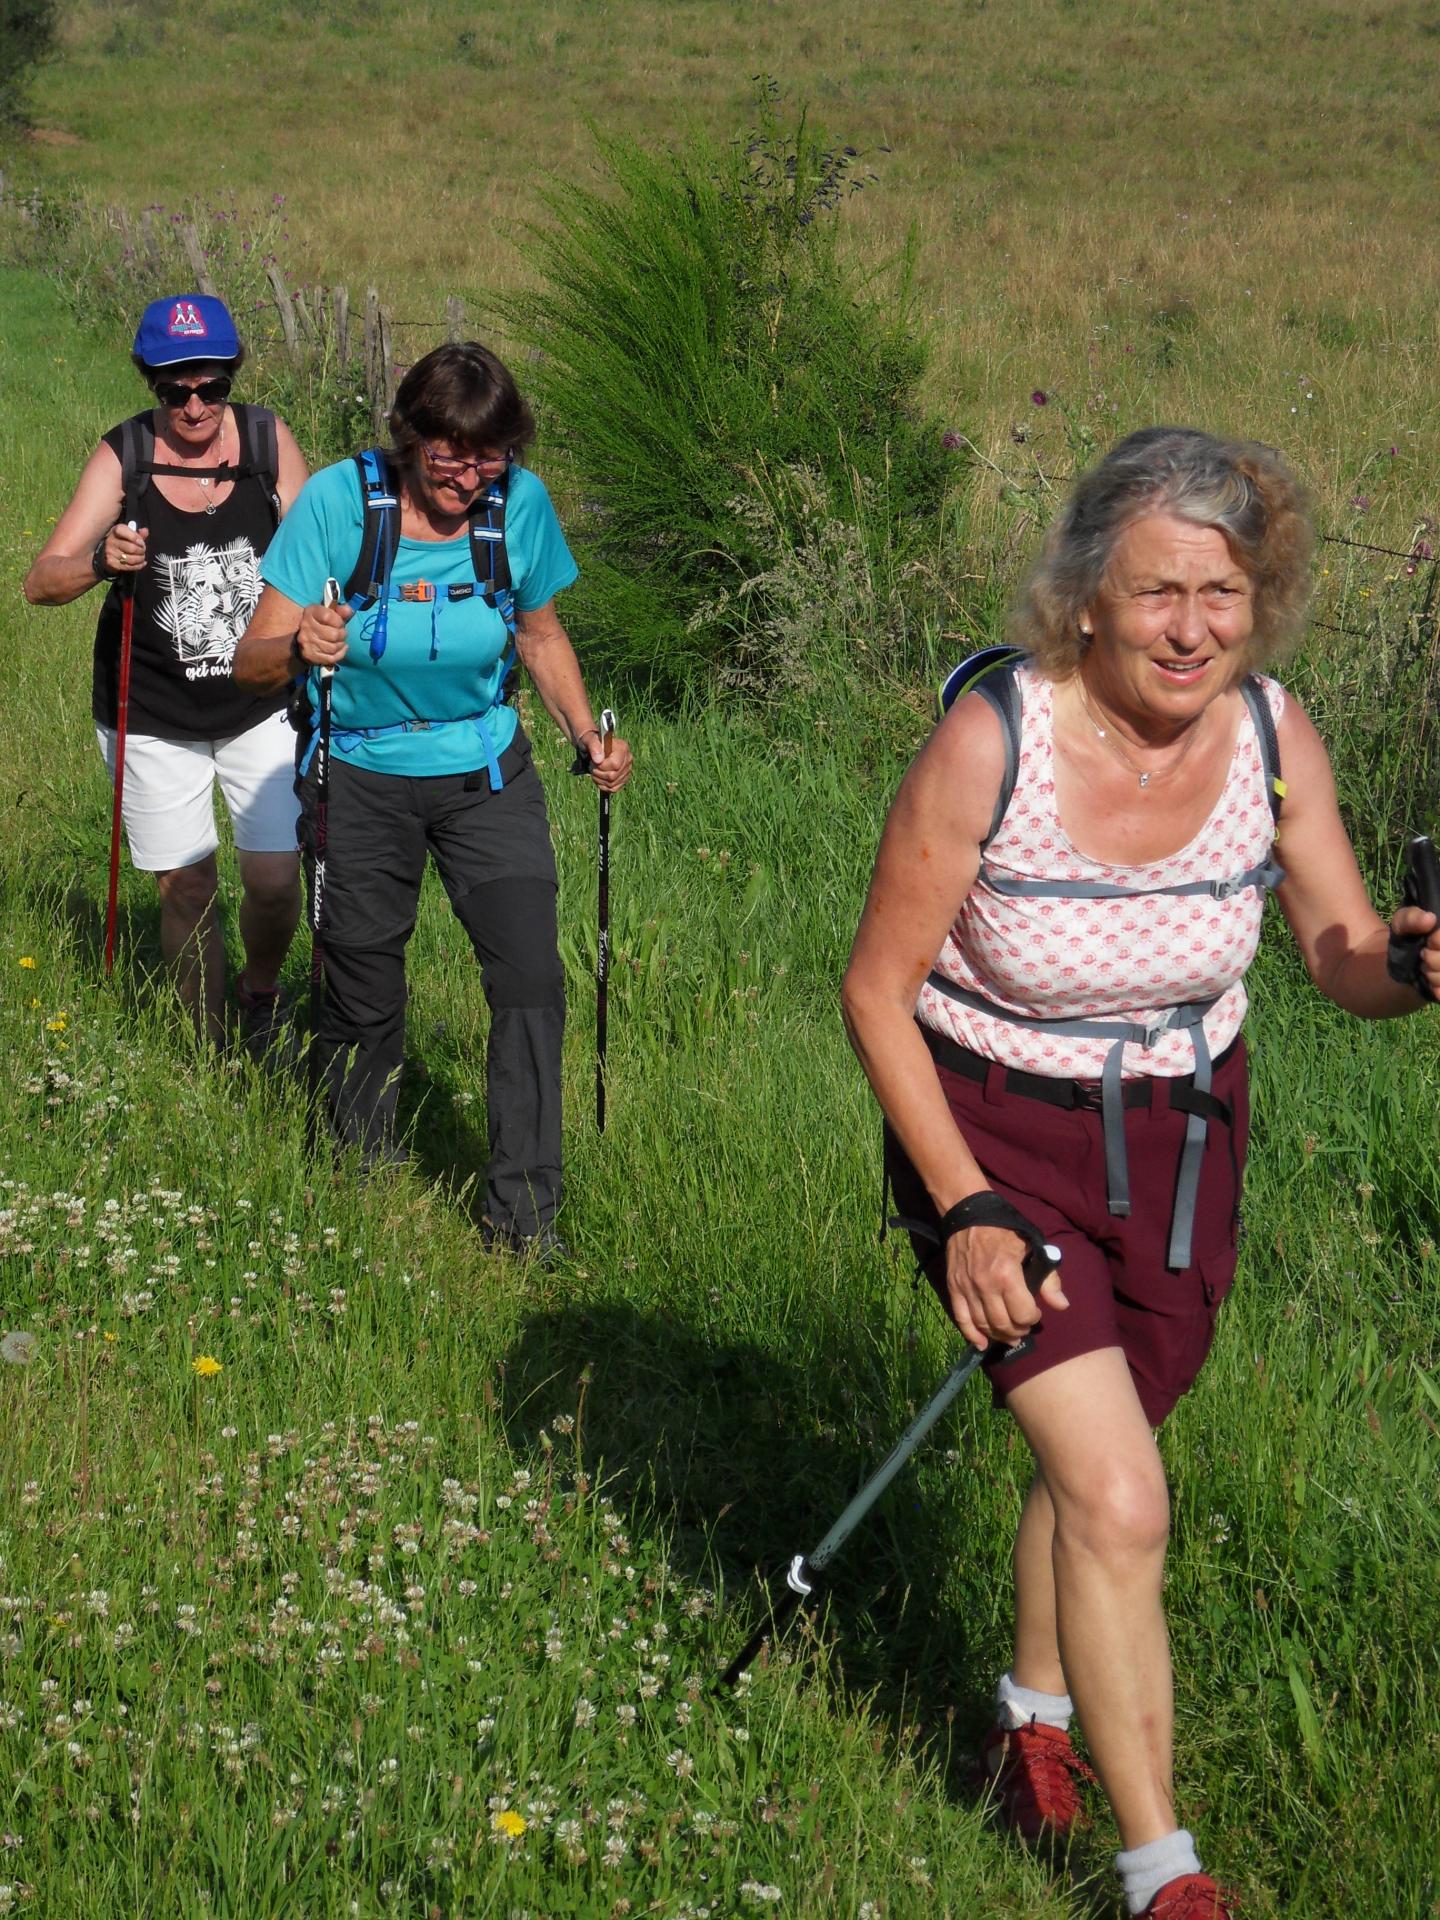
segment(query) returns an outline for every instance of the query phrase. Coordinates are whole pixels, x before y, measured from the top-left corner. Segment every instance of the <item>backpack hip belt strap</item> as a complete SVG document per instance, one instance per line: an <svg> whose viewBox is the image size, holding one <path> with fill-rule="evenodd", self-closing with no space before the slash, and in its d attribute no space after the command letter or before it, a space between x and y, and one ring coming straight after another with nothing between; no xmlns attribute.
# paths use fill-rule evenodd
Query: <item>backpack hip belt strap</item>
<svg viewBox="0 0 1440 1920"><path fill-rule="evenodd" d="M499 760L485 723L493 707L483 713L442 720L408 719L380 726L357 728L332 727L332 743L343 752L352 751L356 745L394 735L438 731L460 726L472 726L481 741L493 793L501 791L504 785ZM304 778L315 750L316 737L313 733L300 762L299 775Z"/></svg>
<svg viewBox="0 0 1440 1920"><path fill-rule="evenodd" d="M1113 1043L1106 1054L1100 1082L1100 1103L1106 1166L1108 1212L1120 1218L1131 1213L1129 1174L1124 1128L1124 1051L1127 1043L1151 1049L1166 1031L1188 1031L1195 1057L1193 1085L1197 1094L1211 1093L1212 1061L1202 1022L1222 996L1165 1009L1149 1026L1117 1019L1050 1019L1015 1014L931 971L928 984L957 1003L1029 1030L1069 1037L1109 1039ZM1205 1112L1188 1112L1166 1264L1179 1272L1191 1265L1191 1252L1201 1164L1209 1123Z"/></svg>

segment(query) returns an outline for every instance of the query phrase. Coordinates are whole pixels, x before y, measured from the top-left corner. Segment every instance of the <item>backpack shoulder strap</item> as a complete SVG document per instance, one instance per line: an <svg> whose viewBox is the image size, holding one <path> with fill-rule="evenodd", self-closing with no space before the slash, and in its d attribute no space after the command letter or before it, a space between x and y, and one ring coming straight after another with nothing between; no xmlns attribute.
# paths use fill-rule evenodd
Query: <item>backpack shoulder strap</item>
<svg viewBox="0 0 1440 1920"><path fill-rule="evenodd" d="M505 538L505 523L510 476L508 469L478 500L470 518L469 531L472 564L477 583L486 602L499 611L513 637L515 625L511 572Z"/></svg>
<svg viewBox="0 0 1440 1920"><path fill-rule="evenodd" d="M240 448L240 471L242 476L252 475L260 479L266 491L275 525L280 521L280 505L278 487L278 440L275 414L269 409L255 404L237 403L231 408L236 417Z"/></svg>
<svg viewBox="0 0 1440 1920"><path fill-rule="evenodd" d="M1022 711L1021 699L1015 676L1017 668L1028 658L1021 648L1004 644L985 648L966 659L949 674L938 692L938 706L941 719L963 695L974 692L990 704L1001 722L1005 753L1005 765L986 844L998 829L1012 798L1018 773Z"/></svg>
<svg viewBox="0 0 1440 1920"><path fill-rule="evenodd" d="M127 419L119 428L122 487L122 519L138 520L140 499L147 488L154 465L155 446L152 413L148 409Z"/></svg>
<svg viewBox="0 0 1440 1920"><path fill-rule="evenodd" d="M505 541L505 520L508 501L509 475L507 471L479 498L470 519L471 554L477 583L484 589L509 592L512 582Z"/></svg>
<svg viewBox="0 0 1440 1920"><path fill-rule="evenodd" d="M1277 731L1273 713L1261 679L1252 673L1245 676L1240 687L1258 739L1267 794L1275 827L1278 832L1282 802L1286 793L1286 785L1282 777Z"/></svg>
<svg viewBox="0 0 1440 1920"><path fill-rule="evenodd" d="M360 609L371 607L387 588L400 535L400 508L398 486L391 466L381 449L370 448L353 456L359 473L364 513L361 543L356 562L343 591L346 602Z"/></svg>

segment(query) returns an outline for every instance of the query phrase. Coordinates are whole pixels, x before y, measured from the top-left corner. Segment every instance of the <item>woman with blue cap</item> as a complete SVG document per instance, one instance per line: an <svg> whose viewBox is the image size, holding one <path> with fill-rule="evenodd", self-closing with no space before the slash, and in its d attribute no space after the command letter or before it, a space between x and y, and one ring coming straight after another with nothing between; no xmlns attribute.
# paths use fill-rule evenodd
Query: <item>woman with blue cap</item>
<svg viewBox="0 0 1440 1920"><path fill-rule="evenodd" d="M219 1044L225 1037L225 956L218 916L214 784L218 777L234 826L242 886L239 926L246 961L236 987L241 1035L258 1055L276 1038L279 972L298 920L300 901L291 734L281 698L239 690L230 676L231 657L260 595L260 557L307 476L306 462L288 429L264 408L229 403L230 388L246 356L225 303L199 293L165 297L146 307L135 337L132 360L151 389L154 404L104 435L24 584L32 604L65 605L103 582L108 588L96 629L92 706L99 742L113 777L120 724L123 596L134 594L121 799L132 864L155 874L160 894L162 950L201 1035Z"/></svg>

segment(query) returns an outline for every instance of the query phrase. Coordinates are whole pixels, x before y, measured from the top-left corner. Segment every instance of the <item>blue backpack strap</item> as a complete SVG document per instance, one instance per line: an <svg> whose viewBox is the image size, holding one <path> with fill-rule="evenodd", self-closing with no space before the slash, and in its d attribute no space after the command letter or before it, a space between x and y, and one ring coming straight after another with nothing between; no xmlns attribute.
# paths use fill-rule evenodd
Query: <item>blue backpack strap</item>
<svg viewBox="0 0 1440 1920"><path fill-rule="evenodd" d="M951 671L938 691L938 707L942 719L958 699L974 691L990 704L1000 719L1005 750L1005 766L990 827L982 847L996 834L1012 798L1018 773L1022 713L1020 693L1015 678L1016 669L1028 658L1021 648L1002 643L977 651Z"/></svg>
<svg viewBox="0 0 1440 1920"><path fill-rule="evenodd" d="M1282 802L1287 790L1282 776L1277 732L1273 714L1261 680L1254 674L1247 674L1239 685L1252 721L1259 744L1267 794L1275 827L1278 834Z"/></svg>
<svg viewBox="0 0 1440 1920"><path fill-rule="evenodd" d="M346 604L360 611L378 604L378 612L368 647L373 661L378 661L385 651L388 625L388 591L390 576L400 536L400 506L397 480L383 451L372 447L354 455L359 473L364 511L361 545L354 567L343 591Z"/></svg>

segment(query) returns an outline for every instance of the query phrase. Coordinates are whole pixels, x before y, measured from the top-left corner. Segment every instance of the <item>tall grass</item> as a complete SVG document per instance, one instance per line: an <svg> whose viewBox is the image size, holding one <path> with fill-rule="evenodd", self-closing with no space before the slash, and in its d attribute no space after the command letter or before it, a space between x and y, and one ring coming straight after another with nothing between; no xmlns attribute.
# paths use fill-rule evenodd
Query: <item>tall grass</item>
<svg viewBox="0 0 1440 1920"><path fill-rule="evenodd" d="M876 1120L835 1023L834 987L885 804L926 720L895 702L871 731L827 681L779 716L730 705L624 716L642 771L615 808L610 1126L590 1127L594 806L542 723L535 731L554 809L572 1015L565 1055L573 1265L550 1276L480 1255L471 1222L484 1133L475 1057L487 1018L474 969L441 898L427 888L414 945L406 1109L418 1166L368 1188L307 1155L295 1089L195 1055L161 988L149 882L125 873L123 964L107 989L96 958L109 802L80 691L91 608L21 612L13 585L128 381L122 356L61 331L54 295L9 274L0 362L0 678L13 725L0 752L3 1040L13 1080L0 1138L7 1329L34 1337L29 1363L0 1364L7 1434L0 1647L0 1745L10 1789L0 1903L59 1915L92 1905L143 1914L610 1912L1071 1916L1113 1914L1104 1817L1057 1875L997 1837L965 1787L965 1759L1007 1646L1007 1540L1024 1486L1022 1450L976 1394L864 1529L837 1570L825 1622L729 1700L707 1686L762 1604L756 1581L815 1539L949 1362L950 1338L897 1255L876 1249ZM1365 1029L1316 1001L1278 938L1254 974L1257 1121L1241 1279L1208 1369L1163 1439L1177 1517L1167 1596L1177 1652L1180 1808L1254 1915L1394 1916L1433 1904L1436 1427L1439 1421L1433 1022ZM1337 624L1362 624L1377 595L1368 571L1337 593Z"/></svg>
<svg viewBox="0 0 1440 1920"><path fill-rule="evenodd" d="M1385 902L1401 830L1435 824L1433 291L1420 14L1136 12L1039 0L949 13L712 5L582 12L414 5L381 36L321 8L209 8L139 3L71 12L65 61L39 76L44 116L83 143L18 158L134 205L196 190L256 203L289 190L301 272L409 284L422 318L446 291L514 297L534 279L535 153L582 180L598 125L732 126L756 68L805 71L824 117L893 154L844 216L871 262L915 216L930 403L974 448L947 518L887 558L887 476L777 455L721 502L744 563L704 584L740 629L726 701L621 713L641 770L615 809L610 1126L591 1130L594 800L536 725L554 811L571 1016L566 1058L569 1267L551 1277L479 1255L471 1224L483 1143L483 995L442 899L427 888L414 944L405 1109L417 1167L369 1188L306 1154L294 1088L194 1055L163 992L150 884L124 874L124 964L107 988L95 960L109 808L84 692L92 608L24 612L14 588L100 432L133 405L122 335L94 344L31 278L0 273L0 818L0 1025L13 1080L0 1138L7 1330L34 1336L28 1363L0 1361L8 1496L0 1523L0 1743L7 1780L0 1905L52 1913L569 1913L1111 1916L1106 1818L1055 1872L996 1836L966 1787L966 1758L1008 1646L1008 1540L1023 1489L1023 1449L975 1394L851 1544L822 1621L729 1701L705 1687L763 1604L757 1580L814 1540L949 1362L952 1340L894 1252L878 1251L875 1115L835 1025L834 990L886 802L926 724L922 664L986 636L1073 463L1135 423L1173 417L1276 440L1316 487L1328 531L1398 551L1326 546L1313 639L1285 676L1321 720L1365 866ZM1436 1903L1435 1480L1440 1455L1434 1019L1363 1028L1316 999L1276 928L1252 976L1256 1114L1240 1280L1206 1372L1163 1436L1176 1516L1167 1597L1178 1665L1178 1805L1249 1914L1408 1920ZM183 56L192 115L155 115ZM876 692L869 649L912 683ZM573 622L588 663L605 636Z"/></svg>

